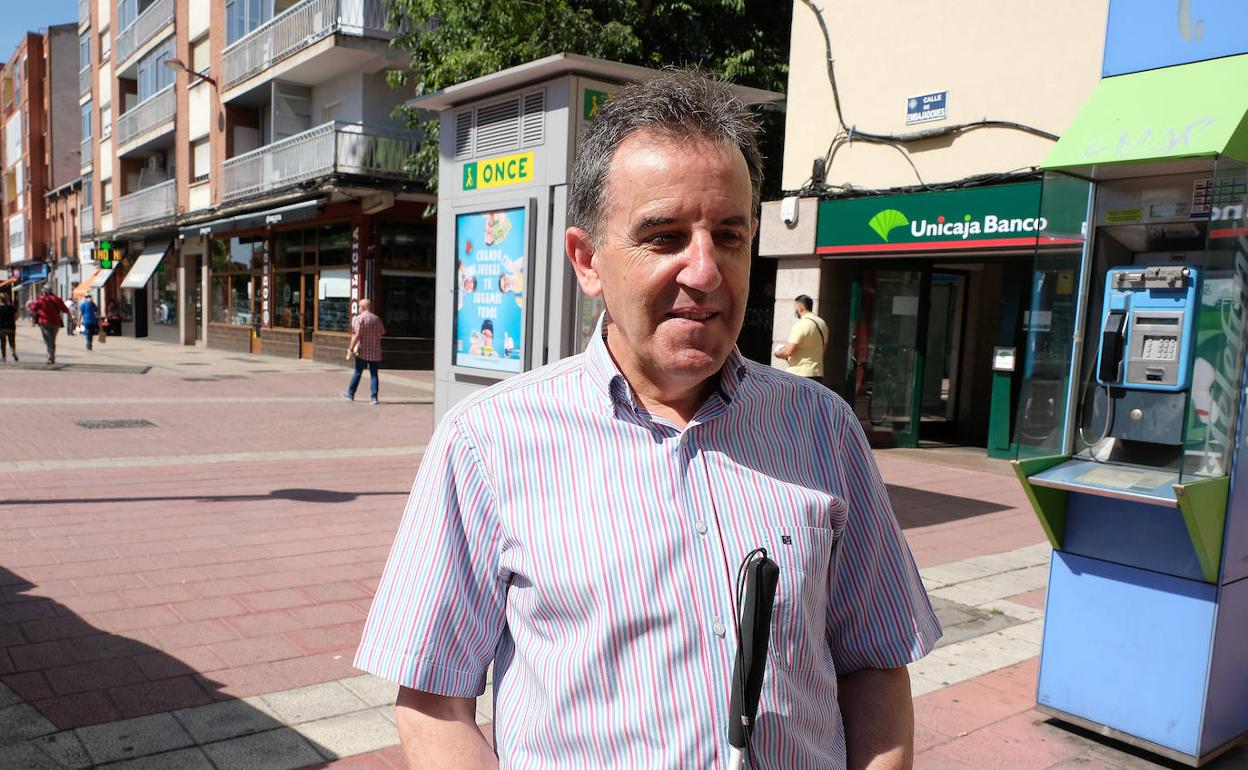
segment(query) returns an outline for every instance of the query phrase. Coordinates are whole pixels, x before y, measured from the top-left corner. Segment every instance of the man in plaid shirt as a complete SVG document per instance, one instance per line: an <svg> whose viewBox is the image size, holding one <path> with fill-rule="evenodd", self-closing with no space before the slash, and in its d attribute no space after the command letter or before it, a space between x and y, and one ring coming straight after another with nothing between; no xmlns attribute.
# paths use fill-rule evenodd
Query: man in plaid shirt
<svg viewBox="0 0 1248 770"><path fill-rule="evenodd" d="M350 355L354 355L354 370L347 390L339 393L344 399L353 400L365 365L370 370L370 403L374 405L378 404L378 369L382 356L381 338L386 332L382 320L375 314L371 312L371 300L362 298L359 303L359 313L351 321L352 334L348 350Z"/></svg>

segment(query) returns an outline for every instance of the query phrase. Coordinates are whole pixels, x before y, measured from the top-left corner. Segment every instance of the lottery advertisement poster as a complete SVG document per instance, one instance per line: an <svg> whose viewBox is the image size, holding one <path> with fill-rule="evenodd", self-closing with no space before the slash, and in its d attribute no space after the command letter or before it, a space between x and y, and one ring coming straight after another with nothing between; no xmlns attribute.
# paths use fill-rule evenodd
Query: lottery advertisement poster
<svg viewBox="0 0 1248 770"><path fill-rule="evenodd" d="M516 373L522 370L528 251L526 208L516 207L496 211L461 214L456 216L456 257L454 365Z"/></svg>

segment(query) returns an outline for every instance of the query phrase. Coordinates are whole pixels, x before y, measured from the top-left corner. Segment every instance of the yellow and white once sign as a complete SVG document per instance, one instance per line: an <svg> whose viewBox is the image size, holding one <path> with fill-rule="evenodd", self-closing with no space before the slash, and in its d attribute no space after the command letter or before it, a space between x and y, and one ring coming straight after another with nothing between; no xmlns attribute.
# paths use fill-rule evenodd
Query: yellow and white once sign
<svg viewBox="0 0 1248 770"><path fill-rule="evenodd" d="M499 187L532 181L534 172L534 151L467 163L463 167L462 189L466 191Z"/></svg>

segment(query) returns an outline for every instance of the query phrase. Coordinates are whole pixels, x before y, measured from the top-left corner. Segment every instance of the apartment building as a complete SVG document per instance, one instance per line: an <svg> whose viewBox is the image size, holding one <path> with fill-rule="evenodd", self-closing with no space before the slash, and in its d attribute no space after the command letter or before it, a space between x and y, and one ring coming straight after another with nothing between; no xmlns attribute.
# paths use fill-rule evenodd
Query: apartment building
<svg viewBox="0 0 1248 770"><path fill-rule="evenodd" d="M84 129L82 163L83 231L93 233L94 256L114 262L91 275L82 290L98 292L106 311L120 316L124 334L254 353L343 361L350 317L359 299L369 296L388 327L385 355L391 366L427 365L433 346L434 223L425 213L434 198L404 170L418 137L392 115L402 98L386 84L386 71L406 64L404 55L390 48L382 0L80 0L80 31L84 53L79 92Z"/></svg>
<svg viewBox="0 0 1248 770"><path fill-rule="evenodd" d="M1022 374L1011 352L1023 349L1032 265L1040 239L1042 183L1037 169L1099 81L1108 1L1060 0L1044 4L974 0L957 3L843 3L805 0L794 2L783 171L788 199L763 204L759 253L777 259L773 343L783 343L793 325L793 297L810 295L829 328L824 379L853 405L873 444L912 447L929 441L986 447L989 454L1008 457ZM1059 278L1058 291L1073 290Z"/></svg>
<svg viewBox="0 0 1248 770"><path fill-rule="evenodd" d="M49 191L68 185L79 175L79 129L73 94L73 81L78 59L75 24L51 26L46 31L27 33L0 72L0 109L2 116L3 215L0 227L3 233L5 274L2 281L21 298L28 298L43 281L52 280L57 290L65 290L78 276L76 232L63 241L54 236L47 210L46 196Z"/></svg>

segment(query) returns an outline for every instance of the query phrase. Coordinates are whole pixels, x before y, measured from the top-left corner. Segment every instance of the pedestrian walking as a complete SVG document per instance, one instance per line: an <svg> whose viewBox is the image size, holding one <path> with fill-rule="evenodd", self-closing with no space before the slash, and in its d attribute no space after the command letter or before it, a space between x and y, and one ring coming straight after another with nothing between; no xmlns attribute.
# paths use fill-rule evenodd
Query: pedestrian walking
<svg viewBox="0 0 1248 770"><path fill-rule="evenodd" d="M0 362L6 361L10 352L15 363L19 361L16 349L16 330L18 314L18 308L13 302L11 296L6 293L0 293Z"/></svg>
<svg viewBox="0 0 1248 770"><path fill-rule="evenodd" d="M370 371L370 404L378 405L379 379L378 370L382 357L381 339L386 333L382 320L375 314L371 312L371 300L362 298L359 302L359 312L351 321L351 336L348 347L348 356L354 357L354 369L347 390L340 392L340 396L349 400L353 400L365 367Z"/></svg>
<svg viewBox="0 0 1248 770"><path fill-rule="evenodd" d="M813 313L813 301L810 296L803 294L794 298L794 315L797 320L791 330L786 344L779 346L774 352L776 356L788 362L787 372L813 380L824 383L824 368L823 361L827 346L828 328L825 321Z"/></svg>
<svg viewBox="0 0 1248 770"><path fill-rule="evenodd" d="M45 288L41 297L37 300L34 315L34 321L39 327L43 337L47 353L47 364L55 364L56 346L57 337L62 325L62 316L69 312L64 302L53 291L50 286Z"/></svg>
<svg viewBox="0 0 1248 770"><path fill-rule="evenodd" d="M91 297L87 296L81 301L79 309L87 351L93 350L93 339L99 332L99 322L100 318L98 306L94 302Z"/></svg>
<svg viewBox="0 0 1248 770"><path fill-rule="evenodd" d="M738 580L761 551L781 567L758 717L747 725L750 767L798 770L909 766L913 755L913 709L906 665L930 651L941 634L857 417L833 391L744 358L734 345L744 321L763 170L754 121L728 87L689 73L672 73L620 89L582 132L570 178L565 248L582 291L607 307L585 352L509 379L467 398L445 415L426 449L354 659L357 667L400 684L395 723L411 767L724 768L738 631ZM490 664L494 675L494 741L489 743L477 728L474 698L483 693Z"/></svg>
<svg viewBox="0 0 1248 770"><path fill-rule="evenodd" d="M78 324L79 312L75 300L71 298L64 301L67 309L65 315L65 328L67 335L72 336L75 334L75 329Z"/></svg>

